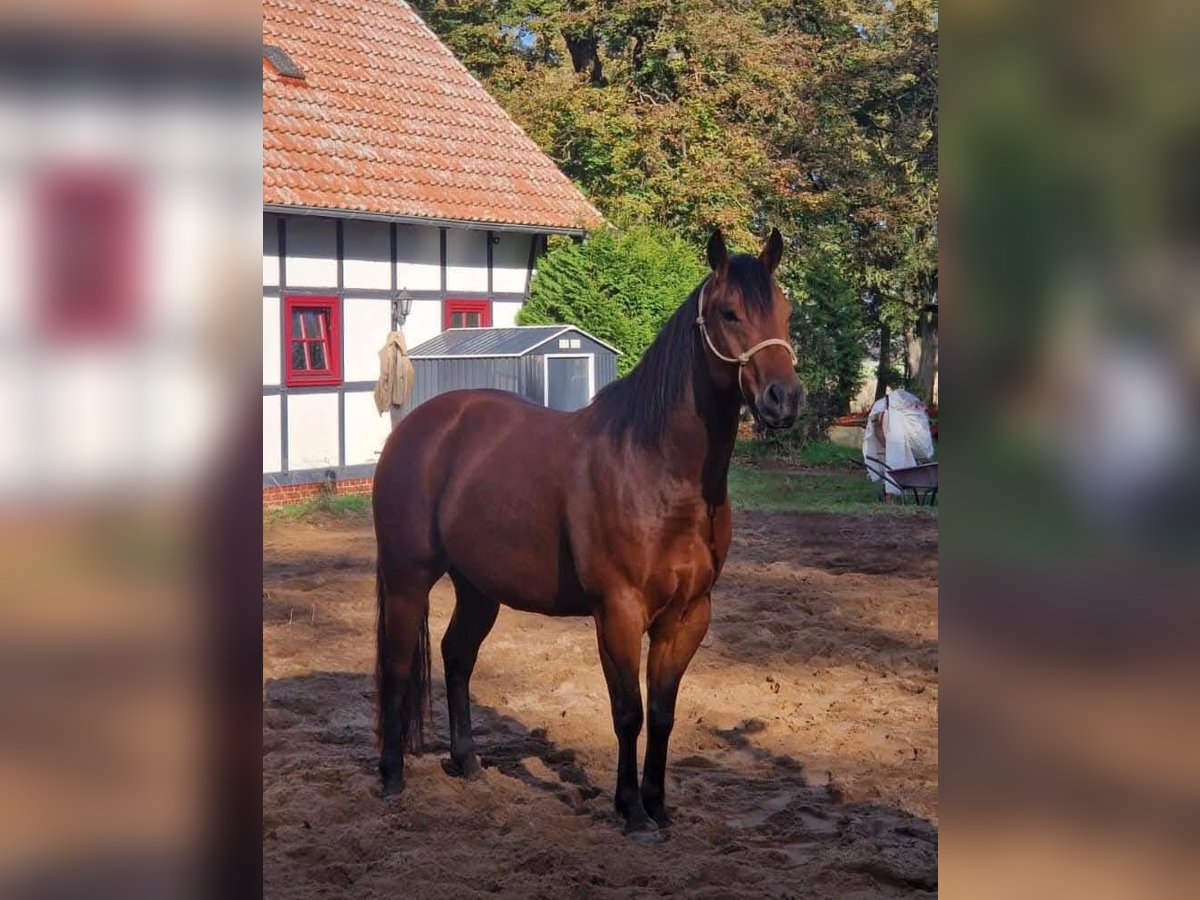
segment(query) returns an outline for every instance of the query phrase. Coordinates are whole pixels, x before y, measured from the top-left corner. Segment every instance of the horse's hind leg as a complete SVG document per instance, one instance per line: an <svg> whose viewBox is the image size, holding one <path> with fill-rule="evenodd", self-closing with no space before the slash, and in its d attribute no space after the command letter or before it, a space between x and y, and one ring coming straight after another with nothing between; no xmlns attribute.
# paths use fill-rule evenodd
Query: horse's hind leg
<svg viewBox="0 0 1200 900"><path fill-rule="evenodd" d="M481 770L477 759L471 730L469 684L480 646L492 628L498 614L499 604L486 598L461 576L451 573L456 589L457 601L451 620L442 642L451 738L451 758L464 777L471 778L479 774Z"/></svg>
<svg viewBox="0 0 1200 900"><path fill-rule="evenodd" d="M381 562L377 575L378 604L377 671L378 730L381 746L379 768L384 794L399 793L404 787L404 754L406 749L416 749L420 744L429 688L429 643L428 630L429 590L441 574L422 567L386 570Z"/></svg>

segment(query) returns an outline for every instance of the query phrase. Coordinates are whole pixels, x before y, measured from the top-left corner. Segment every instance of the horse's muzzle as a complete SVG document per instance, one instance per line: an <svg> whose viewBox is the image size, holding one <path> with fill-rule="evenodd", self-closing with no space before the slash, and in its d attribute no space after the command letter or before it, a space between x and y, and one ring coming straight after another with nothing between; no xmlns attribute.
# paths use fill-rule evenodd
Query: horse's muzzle
<svg viewBox="0 0 1200 900"><path fill-rule="evenodd" d="M795 422L804 399L803 387L797 379L789 383L774 381L769 383L759 396L755 405L761 422L768 427L775 429L789 429Z"/></svg>

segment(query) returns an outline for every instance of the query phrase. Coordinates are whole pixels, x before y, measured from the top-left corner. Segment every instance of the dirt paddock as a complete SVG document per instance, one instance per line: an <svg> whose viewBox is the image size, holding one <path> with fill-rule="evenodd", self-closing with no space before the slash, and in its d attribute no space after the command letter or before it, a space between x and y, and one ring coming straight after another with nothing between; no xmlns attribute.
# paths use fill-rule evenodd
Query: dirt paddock
<svg viewBox="0 0 1200 900"><path fill-rule="evenodd" d="M666 781L674 821L661 844L641 845L623 837L611 803L617 750L591 620L546 618L504 610L482 650L472 683L473 723L485 776L468 784L447 773L448 743L439 654L434 653L434 723L426 754L409 760L407 790L398 798L380 799L374 766L372 683L374 634L373 535L369 519L270 523L264 533L264 887L268 897L460 898L773 897L865 898L934 896L937 886L937 520L928 516L738 513L732 555L714 594L713 626L682 684ZM445 579L433 592L431 628L435 648L448 622L454 593Z"/></svg>

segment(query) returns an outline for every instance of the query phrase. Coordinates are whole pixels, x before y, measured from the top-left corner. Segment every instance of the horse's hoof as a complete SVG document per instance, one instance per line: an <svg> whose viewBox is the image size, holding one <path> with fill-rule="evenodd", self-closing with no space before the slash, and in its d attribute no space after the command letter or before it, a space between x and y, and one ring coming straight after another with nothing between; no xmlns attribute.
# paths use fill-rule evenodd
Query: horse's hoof
<svg viewBox="0 0 1200 900"><path fill-rule="evenodd" d="M665 807L658 809L648 809L648 813L660 828L665 828L670 826L671 822L671 818Z"/></svg>
<svg viewBox="0 0 1200 900"><path fill-rule="evenodd" d="M632 831L626 830L625 834L631 840L636 843L643 844L655 844L662 843L665 839L664 835L655 827L651 830L640 830Z"/></svg>
<svg viewBox="0 0 1200 900"><path fill-rule="evenodd" d="M447 763L443 763L443 769L447 774L461 778L467 781L474 781L483 777L483 770L476 756L472 756L462 761L451 758Z"/></svg>
<svg viewBox="0 0 1200 900"><path fill-rule="evenodd" d="M405 780L403 776L397 777L389 777L383 779L381 789L381 797L387 797L399 795L404 791L406 784Z"/></svg>
<svg viewBox="0 0 1200 900"><path fill-rule="evenodd" d="M647 817L641 817L627 821L622 833L639 843L660 843L664 838L659 831L657 824L651 819Z"/></svg>

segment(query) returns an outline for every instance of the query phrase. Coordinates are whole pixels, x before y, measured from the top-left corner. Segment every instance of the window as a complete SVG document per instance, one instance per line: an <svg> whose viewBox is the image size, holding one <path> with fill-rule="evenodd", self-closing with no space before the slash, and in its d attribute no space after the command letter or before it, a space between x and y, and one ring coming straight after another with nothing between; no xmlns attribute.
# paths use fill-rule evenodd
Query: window
<svg viewBox="0 0 1200 900"><path fill-rule="evenodd" d="M490 327L492 323L490 301L484 300L445 300L443 329L470 327Z"/></svg>
<svg viewBox="0 0 1200 900"><path fill-rule="evenodd" d="M130 337L139 323L144 260L141 241L141 210L134 177L123 170L83 167L43 171L35 184L35 289L37 322L46 338L87 341L117 340Z"/></svg>
<svg viewBox="0 0 1200 900"><path fill-rule="evenodd" d="M329 296L302 296L290 295L285 297L286 382L288 386L335 385L341 383L340 334L338 298Z"/></svg>

